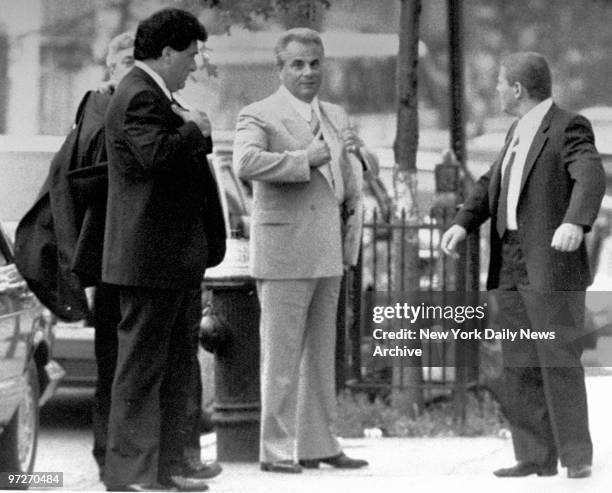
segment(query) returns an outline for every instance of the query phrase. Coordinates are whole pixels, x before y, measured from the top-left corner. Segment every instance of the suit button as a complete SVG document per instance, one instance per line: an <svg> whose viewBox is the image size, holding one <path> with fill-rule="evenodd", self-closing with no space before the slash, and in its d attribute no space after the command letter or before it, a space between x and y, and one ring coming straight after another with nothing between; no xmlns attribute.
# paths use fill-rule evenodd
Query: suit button
<svg viewBox="0 0 612 493"><path fill-rule="evenodd" d="M315 205L310 205L310 210L314 211L316 209Z"/></svg>

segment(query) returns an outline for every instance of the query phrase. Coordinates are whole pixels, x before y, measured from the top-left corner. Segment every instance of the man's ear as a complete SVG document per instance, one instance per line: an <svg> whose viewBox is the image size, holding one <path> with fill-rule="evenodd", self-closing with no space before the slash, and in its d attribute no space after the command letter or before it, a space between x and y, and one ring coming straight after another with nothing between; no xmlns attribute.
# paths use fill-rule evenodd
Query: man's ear
<svg viewBox="0 0 612 493"><path fill-rule="evenodd" d="M174 50L169 46L165 46L162 50L160 59L163 63L167 64L171 62Z"/></svg>
<svg viewBox="0 0 612 493"><path fill-rule="evenodd" d="M521 83L516 81L513 85L513 90L515 97L518 101L521 97L525 95L525 90Z"/></svg>

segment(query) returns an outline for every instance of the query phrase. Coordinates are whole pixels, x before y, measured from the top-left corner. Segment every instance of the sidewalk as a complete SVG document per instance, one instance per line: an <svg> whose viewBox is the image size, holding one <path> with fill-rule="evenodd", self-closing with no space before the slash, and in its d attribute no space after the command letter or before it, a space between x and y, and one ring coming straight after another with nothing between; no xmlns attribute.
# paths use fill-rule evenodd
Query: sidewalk
<svg viewBox="0 0 612 493"><path fill-rule="evenodd" d="M209 481L210 493L357 493L365 492L382 493L402 492L411 493L434 493L459 491L497 493L516 492L545 493L585 492L604 493L612 491L612 433L609 424L612 419L612 376L590 376L586 378L591 430L595 452L592 478L578 480L567 480L565 469L559 469L558 476L499 479L492 475L493 470L515 464L511 439L486 437L347 439L341 441L348 455L366 459L370 462L370 467L355 471L336 470L326 467L316 470L305 470L302 474L292 475L261 472L257 463L223 463L224 473ZM80 444L82 456L64 476L65 491L103 491L105 486L97 480L95 464L90 455L90 442ZM216 458L215 434L202 436L202 456L206 461ZM57 470L47 461L47 470Z"/></svg>
<svg viewBox="0 0 612 493"><path fill-rule="evenodd" d="M592 478L578 480L567 480L565 469L559 469L558 476L543 478L532 476L525 478L499 479L491 474L494 469L514 464L511 439L493 438L411 438L353 439L341 441L348 455L366 459L370 462L370 467L356 471L340 471L325 467L318 470L307 470L298 475L290 475L260 472L257 464L223 463L224 473L209 482L211 493L247 492L251 493L336 492L344 493L365 492L385 493L392 492L443 492L447 491L492 492L533 492L542 493L587 492L604 493L612 490L612 434L609 424L612 419L612 376L587 377L590 423L595 453ZM214 459L216 451L213 434L202 439L204 459Z"/></svg>

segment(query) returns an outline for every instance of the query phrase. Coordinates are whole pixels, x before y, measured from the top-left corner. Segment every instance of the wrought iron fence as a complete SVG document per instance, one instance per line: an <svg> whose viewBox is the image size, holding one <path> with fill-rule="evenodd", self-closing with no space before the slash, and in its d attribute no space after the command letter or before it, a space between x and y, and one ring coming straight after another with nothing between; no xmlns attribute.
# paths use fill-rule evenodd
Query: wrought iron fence
<svg viewBox="0 0 612 493"><path fill-rule="evenodd" d="M459 402L464 401L466 389L478 380L478 344L457 344L452 341L415 341L408 343L408 347L419 347L422 351L419 368L415 369L414 358L373 358L373 352L377 342L372 338L371 305L374 298L394 300L399 295L420 297L430 295L438 299L445 296L467 296L466 304L477 302L478 290L470 291L465 289L471 273L478 272L478 237L465 243L459 259L455 261L440 252L440 240L454 213L445 209L433 212L424 220L417 222L409 220L403 211L397 219L386 220L375 210L364 217L364 229L360 262L345 277L338 322L340 327L337 351L338 361L337 375L340 388L358 389L371 393L387 393L394 389L402 390L417 385L422 392L423 401L428 401L443 395L452 396Z"/></svg>

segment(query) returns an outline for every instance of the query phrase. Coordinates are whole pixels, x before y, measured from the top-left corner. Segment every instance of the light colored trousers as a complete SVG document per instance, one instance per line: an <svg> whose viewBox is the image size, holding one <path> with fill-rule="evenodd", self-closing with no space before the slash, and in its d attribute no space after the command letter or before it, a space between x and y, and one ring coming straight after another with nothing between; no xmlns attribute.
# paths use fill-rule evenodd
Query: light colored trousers
<svg viewBox="0 0 612 493"><path fill-rule="evenodd" d="M326 277L324 278L281 280L257 280L257 287L261 310L260 328L261 350L261 388L262 406L260 456L262 462L319 458L337 455L342 451L330 428L336 411L335 373L336 317L341 277Z"/></svg>

